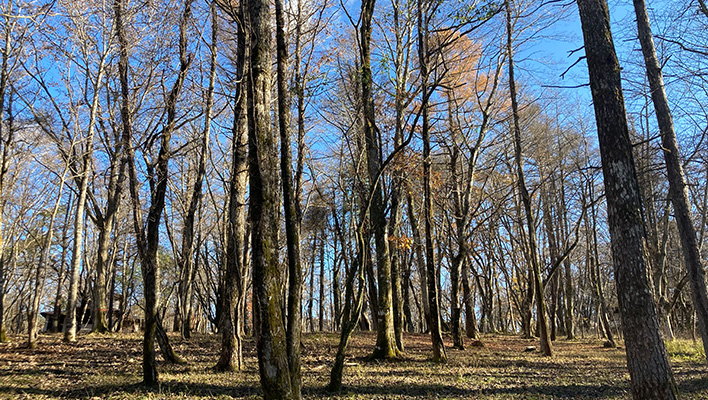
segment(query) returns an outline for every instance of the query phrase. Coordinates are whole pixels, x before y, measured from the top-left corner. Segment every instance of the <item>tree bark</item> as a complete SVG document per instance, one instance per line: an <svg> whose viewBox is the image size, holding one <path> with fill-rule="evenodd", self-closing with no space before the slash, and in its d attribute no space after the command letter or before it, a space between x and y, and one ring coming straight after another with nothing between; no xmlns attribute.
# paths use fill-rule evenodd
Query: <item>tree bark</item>
<svg viewBox="0 0 708 400"><path fill-rule="evenodd" d="M680 153L674 128L673 120L666 93L660 64L656 52L645 0L633 0L634 5L640 42L644 59L653 102L660 132L662 137L662 148L666 165L669 185L669 193L674 209L674 213L680 238L683 255L690 279L693 303L697 318L697 324L700 332L707 361L708 361L708 292L706 287L705 272L701 259L695 227L693 223L685 174L680 159Z"/></svg>
<svg viewBox="0 0 708 400"><path fill-rule="evenodd" d="M9 60L13 47L13 33L14 23L3 23L5 45L2 53L2 57L0 73L0 120L4 122L5 116L5 97L9 88L12 95L11 88L9 84L10 73L9 66ZM0 200L0 342L9 342L5 329L5 282L6 278L5 267L6 261L4 255L3 219L6 200L2 197ZM0 194L5 193L6 185L6 179L10 164L10 152L13 145L14 135L12 124L9 127L8 132L4 132L5 128L5 124L0 122L0 146L2 149L2 158L0 161ZM10 121L13 119L10 114Z"/></svg>
<svg viewBox="0 0 708 400"><path fill-rule="evenodd" d="M252 37L250 44L250 70L248 83L249 123L250 219L252 230L252 252L254 299L256 314L257 349L261 384L265 399L293 399L293 392L289 369L285 327L282 311L278 242L279 211L277 166L276 137L272 132L270 107L271 93L271 42L272 28L270 20L270 2L266 0L249 0L248 7Z"/></svg>
<svg viewBox="0 0 708 400"><path fill-rule="evenodd" d="M645 250L646 235L641 214L642 207L629 134L620 77L620 67L615 52L610 27L609 11L605 0L577 0L582 26L601 154L615 275L633 397L637 399L676 399L678 394L663 338L660 332L656 308L651 292Z"/></svg>
<svg viewBox="0 0 708 400"><path fill-rule="evenodd" d="M286 38L284 13L282 0L275 0L276 28L278 115L280 138L280 167L283 190L283 204L285 212L285 225L287 245L288 277L286 344L293 399L301 398L301 368L300 364L301 318L302 271L300 249L300 227L298 211L299 207L299 198L294 191L291 144L291 100L288 85L288 65L289 61L288 46ZM322 329L322 289L320 295L320 329ZM302 143L298 143L298 147L301 152ZM320 288L324 287L321 281ZM322 261L321 268L325 265Z"/></svg>
<svg viewBox="0 0 708 400"><path fill-rule="evenodd" d="M219 331L221 338L220 358L214 368L217 371L240 371L243 367L242 342L240 326L246 316L241 311L245 301L245 259L241 253L245 251L246 231L245 197L248 184L248 142L247 87L246 83L249 58L249 25L245 2L241 2L236 12L235 19L237 24L236 67L236 79L238 83L235 90L234 118L232 130L231 157L226 235L226 257L221 266L223 270L219 286L220 312L218 316Z"/></svg>
<svg viewBox="0 0 708 400"><path fill-rule="evenodd" d="M364 124L364 130L366 142L366 154L369 182L369 192L374 194L369 209L369 220L374 234L378 287L378 297L376 315L377 342L371 357L376 358L394 358L400 356L396 343L393 319L393 302L391 268L387 233L386 206L383 194L383 190L378 178L381 169L380 150L378 142L378 130L375 120L375 108L373 94L373 82L371 66L371 44L372 22L375 5L375 0L362 0L361 5L361 22L359 30L360 37L361 77Z"/></svg>

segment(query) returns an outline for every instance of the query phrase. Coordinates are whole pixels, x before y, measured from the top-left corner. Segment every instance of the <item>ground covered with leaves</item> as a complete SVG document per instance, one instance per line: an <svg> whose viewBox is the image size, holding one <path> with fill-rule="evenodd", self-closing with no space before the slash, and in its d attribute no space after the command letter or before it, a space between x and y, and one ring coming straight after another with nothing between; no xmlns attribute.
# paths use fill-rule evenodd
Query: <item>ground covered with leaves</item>
<svg viewBox="0 0 708 400"><path fill-rule="evenodd" d="M555 357L545 359L536 351L524 351L537 343L512 336L483 336L483 347L468 346L464 351L447 348L448 364L435 364L430 361L430 337L422 334L406 334L405 339L405 359L393 361L371 361L367 359L375 341L374 333L358 333L352 340L341 393L331 394L325 391L338 340L337 334L305 334L303 341L303 396L309 399L351 398L362 399L560 399L626 399L630 397L624 349L605 349L597 339L561 340L554 342ZM81 335L75 344L62 343L60 335L41 335L38 349L24 349L21 337L16 337L13 342L0 344L0 398L27 399L77 398L82 399L203 399L258 398L260 393L254 343L248 340L245 346L246 365L244 371L237 373L213 373L210 368L218 358L218 336L200 334L189 340L172 337L176 350L190 362L185 366L160 364L160 390L150 391L141 386L141 338L137 335L108 334L103 335ZM700 345L688 341L673 341L669 346L674 373L684 398L708 399L708 371Z"/></svg>

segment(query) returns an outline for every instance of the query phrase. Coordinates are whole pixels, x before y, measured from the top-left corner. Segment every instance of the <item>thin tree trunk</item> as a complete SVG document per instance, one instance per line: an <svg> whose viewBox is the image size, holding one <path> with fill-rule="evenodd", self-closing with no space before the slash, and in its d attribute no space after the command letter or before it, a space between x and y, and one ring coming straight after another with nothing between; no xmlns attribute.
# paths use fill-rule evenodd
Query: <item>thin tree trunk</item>
<svg viewBox="0 0 708 400"><path fill-rule="evenodd" d="M426 266L428 290L428 299L430 311L429 326L432 339L433 361L443 363L447 361L441 330L440 311L440 303L438 285L439 280L436 270L433 241L433 206L431 176L431 169L432 165L430 139L429 112L428 99L430 95L428 63L429 52L428 39L428 14L424 9L428 1L418 0L418 47L422 86L421 90L423 99L422 110L422 124L421 128L423 144L424 212Z"/></svg>
<svg viewBox="0 0 708 400"><path fill-rule="evenodd" d="M548 324L546 316L546 307L538 254L534 219L531 204L531 200L526 186L522 160L521 139L518 105L516 97L516 85L514 75L514 68L512 44L512 0L506 0L507 51L509 60L509 81L513 118L513 127L515 146L515 156L517 172L518 185L526 217L526 223L528 232L529 256L533 273L533 284L535 291L541 350L544 356L553 356L552 347L548 329Z"/></svg>
<svg viewBox="0 0 708 400"><path fill-rule="evenodd" d="M93 153L93 142L99 105L100 86L102 82L107 55L105 52L101 57L96 74L94 92L92 97L86 129L87 133L82 161L81 177L79 180L78 195L74 231L74 245L72 251L72 258L69 294L67 305L67 314L64 327L64 341L71 342L76 340L77 325L82 321L77 321L76 306L82 255L83 255L84 229L84 220Z"/></svg>
<svg viewBox="0 0 708 400"><path fill-rule="evenodd" d="M65 264L68 251L69 230L71 214L73 208L72 195L70 191L66 206L66 210L62 235L62 251L57 273L58 274L56 291L55 293L53 307L53 317L49 326L49 332L59 332L63 329L63 325L60 329L59 322L62 313L61 300L62 289L65 278L66 268Z"/></svg>
<svg viewBox="0 0 708 400"><path fill-rule="evenodd" d="M210 68L204 113L204 125L201 138L201 146L196 175L184 221L182 236L181 251L177 259L180 275L178 301L180 305L181 335L185 338L191 338L193 278L195 272L194 253L194 242L195 220L202 196L202 189L204 178L206 174L206 165L208 153L212 119L212 112L214 101L214 90L216 77L217 57L218 23L215 5L211 2L211 42L209 46L210 56Z"/></svg>
<svg viewBox="0 0 708 400"><path fill-rule="evenodd" d="M358 323L362 310L364 301L365 285L364 266L366 254L365 246L363 236L363 223L366 218L366 212L364 208L360 214L360 221L355 232L356 238L357 254L354 262L346 274L345 293L345 298L342 321L342 327L339 344L332 369L330 375L330 380L326 390L332 392L337 392L341 391L342 385L342 378L347 347L352 334ZM358 284L355 290L355 282Z"/></svg>
<svg viewBox="0 0 708 400"><path fill-rule="evenodd" d="M129 185L138 252L140 258L145 300L145 328L143 340L143 384L154 388L158 383L158 376L154 345L158 327L159 277L158 251L159 245L159 229L162 213L164 209L168 175L168 165L170 157L170 139L176 125L176 113L177 101L192 59L187 55L187 28L191 14L192 0L186 0L179 24L179 49L180 67L177 78L169 94L165 107L167 118L163 131L159 149L150 178L155 182L151 190L151 203L148 211L147 220L143 221L139 190L140 186L136 169L134 148L132 146L132 118L130 112L130 90L128 77L129 55L129 47L124 21L124 0L115 0L114 7L120 55L119 62L119 77L121 88L121 106L122 135L129 175Z"/></svg>
<svg viewBox="0 0 708 400"><path fill-rule="evenodd" d="M318 330L323 333L324 329L324 310L325 298L324 289L325 254L326 238L326 234L324 226L321 231L320 249L320 253L319 257L320 261L319 270L319 279L318 308Z"/></svg>
<svg viewBox="0 0 708 400"><path fill-rule="evenodd" d="M291 122L291 100L288 85L288 65L289 59L285 28L285 22L282 0L275 0L276 28L278 115L280 138L280 166L283 189L283 198L285 214L285 225L287 245L288 277L286 340L287 354L293 399L301 398L301 368L300 363L302 271L300 249L300 231L298 209L299 198L295 193L292 169L291 136L290 130ZM322 289L320 295L320 329L322 329ZM302 143L298 143L298 148L301 152ZM324 263L322 261L321 268L321 279Z"/></svg>
<svg viewBox="0 0 708 400"><path fill-rule="evenodd" d="M307 310L308 314L309 332L311 333L315 331L314 324L314 315L313 311L314 303L314 283L315 267L317 251L317 239L318 237L316 232L313 232L311 250L310 266L309 279L309 286L308 299Z"/></svg>
<svg viewBox="0 0 708 400"><path fill-rule="evenodd" d="M109 270L113 268L109 259L109 249L116 218L122 197L122 191L125 174L126 163L123 154L123 143L118 136L114 148L114 154L110 166L110 176L107 191L107 202L104 214L95 203L94 207L99 233L96 269L96 279L93 292L93 321L92 332L104 333L110 329L106 316L106 292L108 284L107 277Z"/></svg>
<svg viewBox="0 0 708 400"><path fill-rule="evenodd" d="M646 234L641 213L642 208L621 86L620 70L610 30L609 10L605 0L577 0L582 26L601 154L616 283L625 341L628 367L630 375L632 391L634 399L676 399L678 394L665 345L659 327L656 308L651 292L645 253Z"/></svg>
<svg viewBox="0 0 708 400"><path fill-rule="evenodd" d="M413 198L410 191L407 196L408 214L408 219L410 224L413 237L416 262L416 266L419 274L424 321L421 321L424 327L423 330L429 329L430 313L430 309L428 299L428 290L427 275L425 267L425 261L422 241L419 229L413 202Z"/></svg>
<svg viewBox="0 0 708 400"><path fill-rule="evenodd" d="M53 239L56 216L58 212L62 197L65 183L65 178L69 168L68 163L60 178L59 187L56 201L49 220L49 224L45 240L40 253L40 258L37 264L34 282L34 292L31 297L30 307L28 314L28 347L33 350L37 345L38 328L37 324L41 299L43 296L46 274L46 263L49 258Z"/></svg>

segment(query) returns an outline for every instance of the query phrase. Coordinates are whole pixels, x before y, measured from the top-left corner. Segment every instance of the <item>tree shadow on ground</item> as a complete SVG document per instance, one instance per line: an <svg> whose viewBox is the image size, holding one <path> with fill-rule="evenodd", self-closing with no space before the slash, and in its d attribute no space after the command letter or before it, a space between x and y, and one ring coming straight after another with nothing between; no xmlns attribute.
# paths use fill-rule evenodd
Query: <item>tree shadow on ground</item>
<svg viewBox="0 0 708 400"><path fill-rule="evenodd" d="M68 391L31 388L32 387L14 387L0 384L0 397L41 396L77 399L84 399L103 398L117 393L134 395L138 397L151 393L159 394L165 396L183 396L213 398L225 395L239 398L259 396L261 392L260 387L243 385L233 386L210 384L190 384L179 382L164 382L156 389L146 387L140 383L112 385L104 385L73 389Z"/></svg>
<svg viewBox="0 0 708 400"><path fill-rule="evenodd" d="M470 398L476 398L482 396L501 396L505 397L531 395L542 395L554 398L591 399L614 398L628 394L628 388L623 386L595 385L591 384L585 385L554 385L527 387L514 387L488 388L482 387L475 389L470 389L449 385L439 385L435 384L427 385L380 386L370 385L366 386L358 385L348 385L338 394L344 396L366 395L375 397L382 396L391 396L423 399L443 397ZM327 394L324 389L320 389L320 394Z"/></svg>

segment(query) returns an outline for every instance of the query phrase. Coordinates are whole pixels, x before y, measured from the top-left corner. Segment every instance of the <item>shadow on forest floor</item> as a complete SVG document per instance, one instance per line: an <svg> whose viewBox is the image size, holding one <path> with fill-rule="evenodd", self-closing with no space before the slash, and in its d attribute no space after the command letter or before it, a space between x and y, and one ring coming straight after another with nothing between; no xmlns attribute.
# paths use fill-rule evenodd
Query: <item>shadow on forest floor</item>
<svg viewBox="0 0 708 400"><path fill-rule="evenodd" d="M555 357L543 358L536 352L525 352L526 347L535 342L512 336L483 336L485 347L471 347L464 350L447 349L448 364L430 363L430 337L422 334L405 334L406 353L402 360L388 361L367 360L376 338L374 333L360 332L353 337L344 373L343 392L334 394L324 392L339 336L332 333L304 335L303 360L303 398L310 399L355 398L360 399L426 399L431 398L466 399L629 399L629 383L624 350L603 349L601 340L554 341ZM21 349L21 337L11 344L0 344L0 399L55 399L59 398L131 400L146 399L200 399L261 398L253 340L244 344L245 370L237 373L214 373L209 369L218 357L219 344L217 335L196 335L191 341L173 337L174 348L190 362L187 366L159 365L161 386L153 391L141 385L141 343L137 336L110 334L79 336L79 343L65 344L55 335L43 335L37 350ZM684 398L708 398L708 375L703 360L682 353L671 360Z"/></svg>

